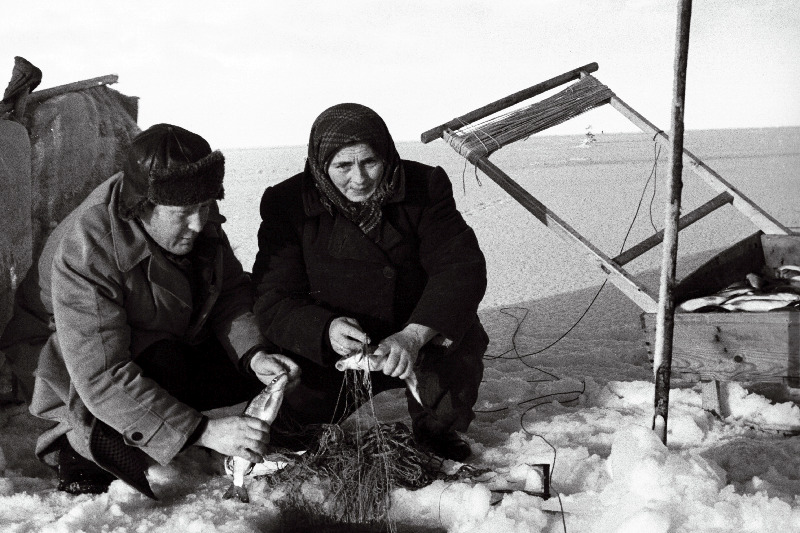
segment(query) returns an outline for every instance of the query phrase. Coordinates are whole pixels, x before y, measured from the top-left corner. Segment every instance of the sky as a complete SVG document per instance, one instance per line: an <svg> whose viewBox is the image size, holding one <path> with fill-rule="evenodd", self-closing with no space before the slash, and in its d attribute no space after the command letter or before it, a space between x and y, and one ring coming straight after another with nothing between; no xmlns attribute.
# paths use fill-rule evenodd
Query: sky
<svg viewBox="0 0 800 533"><path fill-rule="evenodd" d="M139 124L144 128L161 121L177 124L205 136L216 149L306 144L313 119L328 106L347 101L369 105L385 119L396 141L417 141L422 132L488 103L585 64L598 62L596 77L641 114L665 130L669 129L678 0L415 0L259 1L219 2L196 0L119 2L64 0L57 2L0 0L0 80L10 79L15 55L23 56L44 71L40 89L108 74L120 76L114 89L139 98ZM800 79L800 3L795 0L694 0L692 9L685 116L686 129L704 129L800 125L800 105L793 82ZM549 133L581 133L589 126L598 131L636 131L632 125L607 106L587 117L577 118Z"/></svg>

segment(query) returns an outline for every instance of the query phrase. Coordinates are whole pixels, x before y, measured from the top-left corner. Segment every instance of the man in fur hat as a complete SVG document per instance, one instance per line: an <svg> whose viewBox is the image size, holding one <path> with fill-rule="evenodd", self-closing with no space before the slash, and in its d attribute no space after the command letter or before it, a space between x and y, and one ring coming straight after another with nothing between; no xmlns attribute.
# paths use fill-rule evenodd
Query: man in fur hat
<svg viewBox="0 0 800 533"><path fill-rule="evenodd" d="M253 298L249 275L242 270L220 225L224 222L215 202L223 197L224 156L198 135L176 126L159 123L138 135L132 142L123 171L100 185L51 233L38 265L42 317L52 333L40 352L30 411L54 424L39 439L36 452L41 459L58 468L60 490L75 493L102 493L116 477L155 498L145 474L150 458L164 465L189 446L199 445L257 463L267 450L270 426L255 418L240 416L210 419L201 412L246 401L281 374L288 374L290 385L298 380L298 365L274 351L261 334L252 314Z"/></svg>

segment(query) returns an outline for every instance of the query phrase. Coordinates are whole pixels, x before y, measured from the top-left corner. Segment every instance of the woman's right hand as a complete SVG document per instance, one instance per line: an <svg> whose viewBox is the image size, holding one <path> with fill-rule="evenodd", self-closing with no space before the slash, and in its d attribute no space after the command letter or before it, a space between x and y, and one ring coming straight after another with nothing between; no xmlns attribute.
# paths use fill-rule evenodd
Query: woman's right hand
<svg viewBox="0 0 800 533"><path fill-rule="evenodd" d="M338 354L345 357L357 353L362 350L364 345L370 343L369 337L362 329L357 320L349 317L338 317L333 320L329 327L329 340L334 351Z"/></svg>
<svg viewBox="0 0 800 533"><path fill-rule="evenodd" d="M212 449L224 455L237 456L253 463L261 462L268 449L270 424L254 417L243 415L239 416L231 416L209 420L205 430L200 436L196 444Z"/></svg>

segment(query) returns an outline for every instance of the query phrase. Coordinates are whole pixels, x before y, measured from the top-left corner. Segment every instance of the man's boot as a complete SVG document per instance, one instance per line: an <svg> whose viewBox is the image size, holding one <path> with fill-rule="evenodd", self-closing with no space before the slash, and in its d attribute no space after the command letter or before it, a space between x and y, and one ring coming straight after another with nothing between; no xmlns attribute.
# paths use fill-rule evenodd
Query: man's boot
<svg viewBox="0 0 800 533"><path fill-rule="evenodd" d="M107 492L110 484L116 477L74 451L65 437L58 454L58 475L59 481L58 490L74 494L98 494Z"/></svg>

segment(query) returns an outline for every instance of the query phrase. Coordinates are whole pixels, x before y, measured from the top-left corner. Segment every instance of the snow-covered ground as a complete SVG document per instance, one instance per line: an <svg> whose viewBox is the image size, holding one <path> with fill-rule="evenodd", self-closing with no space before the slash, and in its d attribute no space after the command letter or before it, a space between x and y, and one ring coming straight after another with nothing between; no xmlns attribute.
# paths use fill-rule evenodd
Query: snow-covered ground
<svg viewBox="0 0 800 533"><path fill-rule="evenodd" d="M472 465L493 468L504 481L523 484L538 463L551 465L553 497L547 501L515 491L496 504L487 485L437 482L419 491L395 490L392 513L400 531L499 532L727 532L800 532L800 438L760 428L800 426L800 408L788 400L792 391L780 387L749 389L731 382L724 391L732 414L722 421L701 408L702 395L698 384L675 381L670 397L668 446L664 446L652 432L653 384L638 308L609 283L601 289L604 276L557 239L483 175L477 185L472 169L440 142L433 145L401 144L401 156L443 165L454 182L458 206L477 233L489 264L490 287L480 313L491 339L476 420L466 436L473 448ZM117 480L106 495L77 497L55 491L56 475L33 458L33 443L43 425L20 407L0 409L0 532L234 532L281 531L289 523L275 504L282 494L261 480L250 480L251 504L221 500L230 480L221 474L221 460L195 448L167 467L153 466L147 474L160 501L152 501ZM652 166L653 148L647 137L602 135L588 148L578 148L580 137L535 139L497 153L493 160L610 255L618 252ZM687 132L687 146L787 226L800 227L796 168L800 168L800 129L773 131ZM265 186L302 169L303 147L230 151L223 211L229 219L228 232L246 269L252 265L258 220L257 199ZM693 269L716 249L725 247L755 230L729 207L682 234L680 274ZM399 391L378 395L374 408L380 421L407 420ZM657 248L629 267L654 288L661 251ZM688 173L684 206L688 210L714 195ZM649 191L627 245L650 234ZM662 226L662 180L652 208L655 225ZM588 310L585 316L563 339L547 349ZM666 159L662 153L658 176L665 177Z"/></svg>

